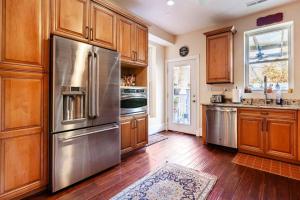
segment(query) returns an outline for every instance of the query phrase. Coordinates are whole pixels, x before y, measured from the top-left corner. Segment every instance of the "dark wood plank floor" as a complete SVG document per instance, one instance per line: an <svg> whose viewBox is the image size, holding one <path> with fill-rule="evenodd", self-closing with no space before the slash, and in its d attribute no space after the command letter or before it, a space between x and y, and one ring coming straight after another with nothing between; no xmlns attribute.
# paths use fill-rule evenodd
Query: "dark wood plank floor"
<svg viewBox="0 0 300 200"><path fill-rule="evenodd" d="M201 138L193 136L177 133L169 133L165 134L170 138L166 140L143 149L122 160L121 164L87 180L53 195L45 193L29 198L34 200L49 199L72 200L83 200L87 199L96 200L108 199L116 194L129 185L133 183L141 178L151 171L164 164L166 161L175 163L213 174L219 177L215 186L208 199L277 199L281 200L290 199L300 199L300 181L293 180L244 167L236 165L231 162L235 154L234 153L225 151L215 147L202 145Z"/></svg>

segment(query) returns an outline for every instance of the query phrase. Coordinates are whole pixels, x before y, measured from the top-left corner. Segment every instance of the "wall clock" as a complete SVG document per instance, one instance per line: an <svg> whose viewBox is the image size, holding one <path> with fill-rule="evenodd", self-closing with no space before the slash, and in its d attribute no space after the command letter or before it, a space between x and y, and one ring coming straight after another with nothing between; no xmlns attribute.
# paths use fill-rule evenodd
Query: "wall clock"
<svg viewBox="0 0 300 200"><path fill-rule="evenodd" d="M180 48L179 51L180 56L183 57L187 56L189 53L189 48L186 46L184 46Z"/></svg>

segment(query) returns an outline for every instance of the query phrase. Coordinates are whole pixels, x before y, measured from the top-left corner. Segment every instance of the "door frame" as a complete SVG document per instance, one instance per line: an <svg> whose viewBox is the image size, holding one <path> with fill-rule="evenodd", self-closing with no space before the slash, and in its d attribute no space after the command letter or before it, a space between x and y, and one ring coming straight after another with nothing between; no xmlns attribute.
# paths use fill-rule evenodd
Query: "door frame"
<svg viewBox="0 0 300 200"><path fill-rule="evenodd" d="M169 93L168 83L170 78L168 75L168 69L169 63L174 62L179 62L193 60L195 63L195 70L194 68L196 75L195 87L196 93L195 91L196 97L196 126L195 124L196 129L192 135L201 136L201 124L200 120L201 118L201 114L200 109L201 111L200 98L200 55L191 55L193 56L181 57L165 60L165 94L166 98L165 99L165 112L166 130L169 130L168 123L169 125L169 96L170 98Z"/></svg>

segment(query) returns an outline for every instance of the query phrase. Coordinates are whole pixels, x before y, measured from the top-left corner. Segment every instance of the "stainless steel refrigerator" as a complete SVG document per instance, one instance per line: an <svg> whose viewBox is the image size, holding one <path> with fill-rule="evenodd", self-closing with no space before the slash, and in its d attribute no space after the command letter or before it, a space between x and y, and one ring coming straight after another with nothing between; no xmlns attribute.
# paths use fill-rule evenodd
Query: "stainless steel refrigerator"
<svg viewBox="0 0 300 200"><path fill-rule="evenodd" d="M51 120L50 124L51 150L51 158L52 168L51 170L52 192L55 192L79 181L120 163L120 136L119 125L120 91L120 64L119 53L87 44L57 36L51 37L51 51L52 55L51 74Z"/></svg>

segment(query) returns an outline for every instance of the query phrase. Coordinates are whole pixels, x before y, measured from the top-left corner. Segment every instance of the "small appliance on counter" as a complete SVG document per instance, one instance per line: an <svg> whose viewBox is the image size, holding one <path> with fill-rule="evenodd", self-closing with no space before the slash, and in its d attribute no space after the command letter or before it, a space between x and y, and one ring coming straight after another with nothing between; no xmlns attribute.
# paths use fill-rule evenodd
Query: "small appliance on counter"
<svg viewBox="0 0 300 200"><path fill-rule="evenodd" d="M121 115L130 115L134 114L147 113L147 88L145 87L135 87L131 86L131 87L126 86L122 86L121 89Z"/></svg>
<svg viewBox="0 0 300 200"><path fill-rule="evenodd" d="M211 100L210 98L211 103L225 103L225 95L212 95Z"/></svg>
<svg viewBox="0 0 300 200"><path fill-rule="evenodd" d="M241 92L242 94L241 90L236 87L235 89L232 89L232 103L238 104L241 103Z"/></svg>

